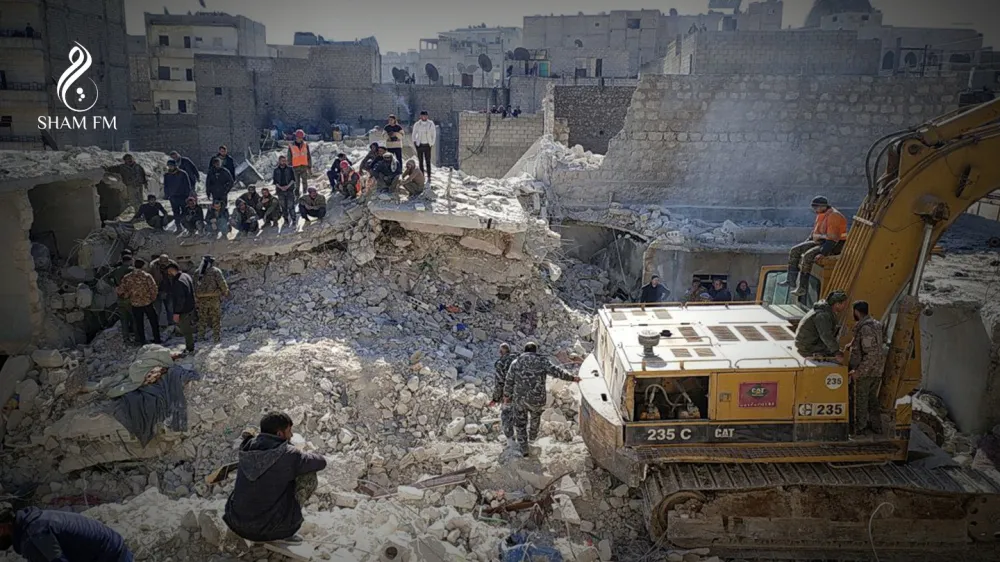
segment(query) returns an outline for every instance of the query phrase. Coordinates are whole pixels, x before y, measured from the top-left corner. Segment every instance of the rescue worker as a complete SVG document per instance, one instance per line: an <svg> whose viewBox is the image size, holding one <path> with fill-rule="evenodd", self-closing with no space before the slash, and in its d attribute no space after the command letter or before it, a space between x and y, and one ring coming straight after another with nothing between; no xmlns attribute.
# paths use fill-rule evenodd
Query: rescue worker
<svg viewBox="0 0 1000 562"><path fill-rule="evenodd" d="M514 436L513 415L513 407L508 403L503 400L503 396L506 380L511 363L519 356L511 352L509 344L505 343L501 343L499 347L499 357L494 365L495 369L495 384L491 401L489 405L491 407L498 404L502 404L501 409L501 428L507 440L507 446L512 447L515 442Z"/></svg>
<svg viewBox="0 0 1000 562"><path fill-rule="evenodd" d="M153 228L159 230L163 230L171 217L167 212L161 203L157 201L156 195L150 193L147 197L146 202L140 205L130 222L133 223L137 222L140 215L146 223Z"/></svg>
<svg viewBox="0 0 1000 562"><path fill-rule="evenodd" d="M795 334L795 343L797 351L804 357L834 358L838 362L843 361L843 355L840 349L837 337L837 317L847 306L848 294L839 290L831 292L826 299L817 301L800 321Z"/></svg>
<svg viewBox="0 0 1000 562"><path fill-rule="evenodd" d="M230 294L227 282L221 270L214 266L214 258L207 254L196 271L195 280L195 299L198 318L197 335L197 340L203 340L210 327L213 334L213 341L218 344L221 340L221 298L228 298Z"/></svg>
<svg viewBox="0 0 1000 562"><path fill-rule="evenodd" d="M416 152L420 171L426 176L427 183L431 182L431 161L433 146L435 145L437 132L435 123L429 119L428 111L421 111L419 115L419 120L412 125L412 139Z"/></svg>
<svg viewBox="0 0 1000 562"><path fill-rule="evenodd" d="M398 166L392 153L386 151L382 156L381 160L373 165L372 172L372 176L375 181L375 189L380 192L391 192L395 181L400 172Z"/></svg>
<svg viewBox="0 0 1000 562"><path fill-rule="evenodd" d="M297 217L296 208L300 193L295 183L295 178L293 169L288 166L288 160L286 156L282 155L279 159L278 165L273 172L273 184L275 185L277 194L285 227L294 226L297 222Z"/></svg>
<svg viewBox="0 0 1000 562"><path fill-rule="evenodd" d="M204 212L193 195L187 199L181 222L188 235L200 232L204 227Z"/></svg>
<svg viewBox="0 0 1000 562"><path fill-rule="evenodd" d="M190 179L189 175L180 168L175 160L168 160L167 165L167 172L164 174L163 183L164 192L165 196L170 203L175 225L175 230L179 232L181 228L181 221L183 214L183 208L188 197L195 194L194 189L194 184Z"/></svg>
<svg viewBox="0 0 1000 562"><path fill-rule="evenodd" d="M731 291L726 287L726 283L721 279L715 279L711 290L709 292L712 302L729 302L733 301Z"/></svg>
<svg viewBox="0 0 1000 562"><path fill-rule="evenodd" d="M143 200L143 195L148 186L148 180L146 171L139 165L135 161L133 155L129 154L125 154L122 159L123 163L108 168L108 172L115 173L120 175L124 184L128 189L129 197L129 202L138 206L142 204Z"/></svg>
<svg viewBox="0 0 1000 562"><path fill-rule="evenodd" d="M546 375L568 381L579 382L580 378L553 364L546 358L537 354L537 343L531 342L524 346L524 352L513 361L509 368L504 385L503 399L505 404L510 403L514 407L513 423L515 435L523 457L529 456L529 443L537 439L541 415L546 403Z"/></svg>
<svg viewBox="0 0 1000 562"><path fill-rule="evenodd" d="M260 206L261 196L257 193L255 185L252 184L247 187L247 192L239 196L238 200L242 200L246 203L259 215L261 210L261 204Z"/></svg>
<svg viewBox="0 0 1000 562"><path fill-rule="evenodd" d="M312 160L308 143L304 141L305 133L300 129L295 132L295 140L289 146L287 153L287 158L293 170L294 174L296 189L301 193L308 188L308 178L312 171Z"/></svg>
<svg viewBox="0 0 1000 562"><path fill-rule="evenodd" d="M740 280L736 288L734 297L736 301L756 301L756 295L751 290L746 280Z"/></svg>
<svg viewBox="0 0 1000 562"><path fill-rule="evenodd" d="M666 302L666 299L669 297L670 291L660 283L660 276L654 275L650 278L650 282L641 287L639 301L641 303L657 303Z"/></svg>
<svg viewBox="0 0 1000 562"><path fill-rule="evenodd" d="M170 277L170 284L173 314L173 321L178 327L185 340L185 350L189 353L194 351L194 333L192 324L195 310L195 297L193 279L186 273L182 272L177 264L171 264L167 270Z"/></svg>
<svg viewBox="0 0 1000 562"><path fill-rule="evenodd" d="M885 359L884 338L883 326L879 321L869 315L869 304L865 301L857 301L852 305L855 322L848 363L850 380L854 387L855 413L855 434L882 433L880 405L878 399L879 388L881 384Z"/></svg>
<svg viewBox="0 0 1000 562"><path fill-rule="evenodd" d="M792 294L798 296L805 295L808 287L808 279L816 258L821 255L838 255L843 249L847 235L847 220L844 215L830 205L827 197L819 196L812 200L811 208L816 215L814 226L810 239L792 247L789 253L788 270L785 280L778 284L785 286L794 286Z"/></svg>
<svg viewBox="0 0 1000 562"><path fill-rule="evenodd" d="M178 265L166 254L162 254L158 257L155 257L148 267L148 271L157 284L158 290L158 295L156 305L156 310L158 317L161 307L163 312L161 319L163 326L172 325L173 321L172 301L169 297L169 276L166 269L171 265Z"/></svg>
<svg viewBox="0 0 1000 562"><path fill-rule="evenodd" d="M207 226L206 230L210 232L220 233L224 235L228 235L230 228L230 214L225 203L221 201L214 201L206 214L205 221Z"/></svg>
<svg viewBox="0 0 1000 562"><path fill-rule="evenodd" d="M353 200L360 196L363 189L362 182L360 174L351 167L349 161L340 161L340 175L338 185L346 199Z"/></svg>
<svg viewBox="0 0 1000 562"><path fill-rule="evenodd" d="M224 168L230 173L235 183L236 175L236 169L234 160L228 153L227 145L221 145L218 150L218 152L212 159L219 159L223 168ZM210 161L210 168L212 164Z"/></svg>
<svg viewBox="0 0 1000 562"><path fill-rule="evenodd" d="M29 562L133 562L133 556L122 536L109 527L94 519L77 513L28 507L15 512L11 504L4 502L0 504L0 551L6 551L12 547L14 552Z"/></svg>
<svg viewBox="0 0 1000 562"><path fill-rule="evenodd" d="M325 197L317 192L317 189L313 186L307 187L307 194L302 196L299 201L299 213L302 220L308 223L311 218L323 219L327 213Z"/></svg>
<svg viewBox="0 0 1000 562"><path fill-rule="evenodd" d="M259 218L254 208L247 204L246 200L240 198L236 203L236 210L231 216L230 220L233 227L238 231L244 233L256 233L259 229Z"/></svg>
<svg viewBox="0 0 1000 562"><path fill-rule="evenodd" d="M421 195L426 184L423 172L418 169L415 162L411 159L406 162L405 168L402 174L396 178L395 185L397 189L402 189L411 198Z"/></svg>
<svg viewBox="0 0 1000 562"><path fill-rule="evenodd" d="M224 166L222 161L217 157L212 159L210 168L206 176L206 191L209 199L214 201L216 200L228 202L229 195L235 184L234 176Z"/></svg>
<svg viewBox="0 0 1000 562"><path fill-rule="evenodd" d="M260 215L263 220L265 228L269 226L278 227L278 220L282 217L281 208L278 199L272 196L269 189L265 187L262 190L260 201Z"/></svg>
<svg viewBox="0 0 1000 562"><path fill-rule="evenodd" d="M331 166L327 173L328 180L329 180L332 192L343 191L338 188L341 168L340 166L341 162L347 162L350 167L350 163L345 153L338 153Z"/></svg>
<svg viewBox="0 0 1000 562"><path fill-rule="evenodd" d="M360 169L363 171L370 171L375 162L380 159L380 145L376 142L370 143L370 149L369 151L362 160L360 164Z"/></svg>
<svg viewBox="0 0 1000 562"><path fill-rule="evenodd" d="M286 413L270 412L260 420L260 433L255 436L246 435L240 448L236 482L225 506L223 520L235 534L249 541L262 542L282 541L288 543L299 543L303 540L296 534L303 523L301 506L317 485L316 473L326 468L327 463L324 457L316 453L306 453L291 445L293 426L291 418Z"/></svg>
<svg viewBox="0 0 1000 562"><path fill-rule="evenodd" d="M189 176L192 190L194 190L196 185L200 179L200 173L191 159L185 156L182 156L178 151L174 150L169 155L177 164L177 166Z"/></svg>
<svg viewBox="0 0 1000 562"><path fill-rule="evenodd" d="M402 166L403 158L402 149L404 138L404 132L403 128L399 123L395 115L391 114L388 117L388 122L383 128L383 132L386 142L386 149L395 156L397 169Z"/></svg>
<svg viewBox="0 0 1000 562"><path fill-rule="evenodd" d="M134 262L134 269L123 277L117 289L117 294L130 302L133 315L133 326L135 333L135 342L139 345L146 345L144 322L144 318L148 320L151 328L154 343L160 343L159 323L154 305L157 299L158 292L157 283L149 273L144 270L145 261L137 258Z"/></svg>
<svg viewBox="0 0 1000 562"><path fill-rule="evenodd" d="M129 300L127 297L119 295L117 301L117 312L120 322L120 330L125 344L133 341L134 335L132 313L132 308ZM133 258L129 250L123 250L120 264L113 270L109 273L108 278L110 284L116 288L120 286L123 278L133 270Z"/></svg>

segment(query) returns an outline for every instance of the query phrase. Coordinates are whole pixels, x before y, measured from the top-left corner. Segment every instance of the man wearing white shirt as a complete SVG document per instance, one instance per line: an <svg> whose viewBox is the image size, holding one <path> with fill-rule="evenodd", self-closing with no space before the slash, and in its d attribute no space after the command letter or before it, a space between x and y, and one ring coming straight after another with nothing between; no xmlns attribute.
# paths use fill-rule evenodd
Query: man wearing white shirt
<svg viewBox="0 0 1000 562"><path fill-rule="evenodd" d="M418 160L419 168L424 174L428 185L431 181L431 159L432 149L436 140L436 127L434 122L428 118L428 111L421 111L419 115L419 120L415 122L412 128L412 136Z"/></svg>

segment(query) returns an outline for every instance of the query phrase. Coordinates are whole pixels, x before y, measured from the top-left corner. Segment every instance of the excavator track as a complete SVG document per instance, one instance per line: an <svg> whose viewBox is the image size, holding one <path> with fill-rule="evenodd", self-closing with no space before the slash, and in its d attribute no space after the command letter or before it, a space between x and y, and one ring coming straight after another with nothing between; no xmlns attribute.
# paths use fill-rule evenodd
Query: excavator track
<svg viewBox="0 0 1000 562"><path fill-rule="evenodd" d="M890 463L864 466L817 463L713 464L650 464L642 486L650 537L659 542L685 548L711 547L713 554L751 559L873 560L873 548L879 560L956 560L967 562L1000 560L1000 477L971 469L951 467L929 469Z"/></svg>

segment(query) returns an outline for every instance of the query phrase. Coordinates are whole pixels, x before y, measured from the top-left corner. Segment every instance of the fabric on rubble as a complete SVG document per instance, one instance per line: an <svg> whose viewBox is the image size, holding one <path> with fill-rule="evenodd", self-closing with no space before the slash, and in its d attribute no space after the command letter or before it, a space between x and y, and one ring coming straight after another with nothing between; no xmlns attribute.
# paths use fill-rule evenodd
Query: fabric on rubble
<svg viewBox="0 0 1000 562"><path fill-rule="evenodd" d="M187 369L179 365L172 365L166 374L153 384L143 386L127 394L116 400L113 413L114 417L139 441L142 446L146 446L154 437L157 425L162 422L166 422L168 429L177 432L186 431L188 426L187 404L183 385L190 380L200 379L200 375L195 371Z"/></svg>
<svg viewBox="0 0 1000 562"><path fill-rule="evenodd" d="M529 560L535 562L563 562L564 559L560 551L554 547L537 545L529 540L527 533L519 532L500 544L499 548L501 562L519 562L523 560Z"/></svg>
<svg viewBox="0 0 1000 562"><path fill-rule="evenodd" d="M151 344L141 348L135 360L130 364L126 376L107 391L108 398L117 398L138 389L143 383L150 370L157 367L168 368L175 365L169 351L161 345Z"/></svg>

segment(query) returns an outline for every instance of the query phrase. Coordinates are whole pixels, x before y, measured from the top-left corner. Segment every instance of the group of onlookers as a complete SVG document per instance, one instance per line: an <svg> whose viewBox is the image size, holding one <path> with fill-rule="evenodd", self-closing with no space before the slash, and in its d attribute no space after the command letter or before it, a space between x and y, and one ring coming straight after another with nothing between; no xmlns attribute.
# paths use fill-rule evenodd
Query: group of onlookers
<svg viewBox="0 0 1000 562"><path fill-rule="evenodd" d="M730 291L725 280L719 278L709 281L695 276L690 287L683 295L682 302L751 302L756 300L756 295L747 282L743 280L739 281L734 291ZM638 299L639 303L662 303L669 302L670 290L661 284L659 276L655 275L650 278L650 282L641 287Z"/></svg>

